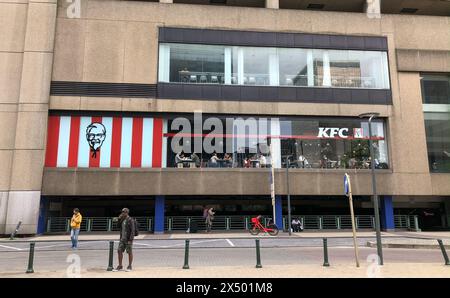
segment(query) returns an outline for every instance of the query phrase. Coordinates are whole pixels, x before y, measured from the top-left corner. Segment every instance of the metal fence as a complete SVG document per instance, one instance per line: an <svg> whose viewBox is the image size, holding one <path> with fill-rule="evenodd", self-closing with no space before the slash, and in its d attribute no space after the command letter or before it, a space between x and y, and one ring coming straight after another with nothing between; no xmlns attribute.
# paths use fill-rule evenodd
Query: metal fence
<svg viewBox="0 0 450 298"><path fill-rule="evenodd" d="M80 231L85 232L102 232L119 231L117 224L112 217L89 217L87 218L83 218L80 228ZM70 217L52 217L47 219L47 223L46 230L47 233L66 232L70 232ZM153 217L135 217L139 225L139 230L148 232L153 231Z"/></svg>
<svg viewBox="0 0 450 298"><path fill-rule="evenodd" d="M299 218L302 223L305 230L329 230L352 229L350 215L292 215L292 218ZM251 218L256 216L215 216L213 221L212 230L244 230L251 227ZM200 216L171 216L165 218L165 231L186 231L194 221L196 222L198 230L205 230L206 226L205 219ZM89 217L83 219L80 229L83 232L104 232L117 231L120 229L112 217ZM47 225L46 229L47 233L66 232L70 232L70 217L52 217L47 219ZM418 217L415 215L394 215L395 228L400 229L407 229L416 231L420 231L418 223ZM375 229L374 215L355 215L356 229ZM154 230L153 217L135 217L139 224L140 231L146 232L150 232ZM283 230L288 231L288 221L287 216L283 216ZM267 225L271 220L271 216L264 216L264 224Z"/></svg>

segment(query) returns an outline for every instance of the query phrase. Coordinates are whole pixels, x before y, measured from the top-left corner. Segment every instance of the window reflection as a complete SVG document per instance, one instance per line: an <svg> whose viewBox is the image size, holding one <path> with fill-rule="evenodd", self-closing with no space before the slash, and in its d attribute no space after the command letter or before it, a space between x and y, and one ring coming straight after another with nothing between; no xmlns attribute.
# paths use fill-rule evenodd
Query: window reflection
<svg viewBox="0 0 450 298"><path fill-rule="evenodd" d="M161 43L159 53L159 82L216 84L225 84L271 86L309 86L345 88L389 89L389 81L386 52L372 51L331 50L283 48L253 47L179 44Z"/></svg>
<svg viewBox="0 0 450 298"><path fill-rule="evenodd" d="M258 135L256 136L247 128L239 130L233 127L229 133L219 134L215 133L216 140L210 136L211 130L203 130L201 135L190 135L184 141L183 147L176 152L172 151L171 142L177 131L171 131L167 134L168 142L168 167L249 168L269 168L273 166L277 168L286 167L288 163L291 168L320 169L371 169L371 160L369 146L369 134L368 123L360 119L348 118L317 118L270 119L266 120L256 119ZM372 134L375 168L380 169L389 169L387 147L384 122L379 119L372 123ZM194 137L201 138L202 144L211 143L214 147L214 151L202 149L198 152L194 152ZM235 117L232 123L236 124L239 120ZM223 128L228 123L223 119Z"/></svg>

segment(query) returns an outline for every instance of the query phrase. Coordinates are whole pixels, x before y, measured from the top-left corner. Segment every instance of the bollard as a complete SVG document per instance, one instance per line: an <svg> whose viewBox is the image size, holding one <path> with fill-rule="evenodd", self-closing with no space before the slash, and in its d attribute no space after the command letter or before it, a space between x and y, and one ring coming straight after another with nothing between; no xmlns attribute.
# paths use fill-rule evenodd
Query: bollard
<svg viewBox="0 0 450 298"><path fill-rule="evenodd" d="M327 242L327 238L323 238L323 245L324 257L324 261L323 266L327 267L330 266L328 259L328 253Z"/></svg>
<svg viewBox="0 0 450 298"><path fill-rule="evenodd" d="M30 244L29 258L28 263L28 267L26 273L34 273L33 267L34 257L34 252L35 244L36 243L32 242Z"/></svg>
<svg viewBox="0 0 450 298"><path fill-rule="evenodd" d="M189 244L190 240L186 240L185 243L185 258L184 262L183 269L189 269Z"/></svg>
<svg viewBox="0 0 450 298"><path fill-rule="evenodd" d="M450 265L449 257L448 256L446 252L445 248L441 239L437 239L439 245L443 255L445 261L445 265Z"/></svg>
<svg viewBox="0 0 450 298"><path fill-rule="evenodd" d="M258 239L255 240L256 244L256 268L262 268L261 262L260 251L260 240Z"/></svg>
<svg viewBox="0 0 450 298"><path fill-rule="evenodd" d="M114 245L114 241L109 241L109 260L108 264L107 271L112 271L113 269L113 255Z"/></svg>

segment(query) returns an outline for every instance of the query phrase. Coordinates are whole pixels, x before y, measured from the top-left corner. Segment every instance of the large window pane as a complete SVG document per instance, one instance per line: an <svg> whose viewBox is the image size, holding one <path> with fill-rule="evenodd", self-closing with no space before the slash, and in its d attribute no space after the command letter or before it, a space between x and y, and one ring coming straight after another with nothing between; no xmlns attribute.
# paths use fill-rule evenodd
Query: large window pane
<svg viewBox="0 0 450 298"><path fill-rule="evenodd" d="M423 75L421 79L422 86L423 104L450 104L450 76L446 76L444 75L440 76L436 75Z"/></svg>
<svg viewBox="0 0 450 298"><path fill-rule="evenodd" d="M270 68L271 61L276 54L276 50L271 48L263 48L245 47L243 56L244 60L244 70L243 85L270 85Z"/></svg>
<svg viewBox="0 0 450 298"><path fill-rule="evenodd" d="M308 57L307 50L299 49L278 49L279 59L279 81L281 86L308 86Z"/></svg>
<svg viewBox="0 0 450 298"><path fill-rule="evenodd" d="M220 46L192 45L187 45L183 44L177 45L172 44L170 48L170 82L197 83L224 83L224 47Z"/></svg>
<svg viewBox="0 0 450 298"><path fill-rule="evenodd" d="M312 86L342 88L389 89L389 78L386 53L373 51L326 50L316 49L273 48L263 47L219 46L182 44L160 44L159 77L159 82L201 83L251 85L290 86ZM440 83L438 90L433 92L442 97L444 85Z"/></svg>
<svg viewBox="0 0 450 298"><path fill-rule="evenodd" d="M433 112L429 113L424 113L427 145L430 170L440 172L450 172L450 113L440 113Z"/></svg>
<svg viewBox="0 0 450 298"><path fill-rule="evenodd" d="M194 136L185 139L185 146L174 151L171 146L173 138L169 136L168 143L168 166L181 167L189 167L193 165L199 167L235 167L242 168L271 167L273 157L273 165L278 168L285 167L288 157L293 168L339 169L370 169L371 163L368 123L362 119L346 118L325 118L321 117L280 119L276 118L244 118L231 116L226 119L215 119L220 122L214 129L203 129L201 135L203 146L201 151L195 152L197 156L193 156L194 148ZM387 146L384 122L378 119L372 123L372 138L374 145L375 168L380 169L385 169L389 167ZM168 130L175 137L177 131ZM209 150L207 144L211 144L215 147ZM181 161L182 153L187 159ZM208 118L203 118L204 123L208 122ZM224 128L220 131L216 131L217 127ZM194 123L189 119L192 128ZM169 120L169 128L173 123Z"/></svg>

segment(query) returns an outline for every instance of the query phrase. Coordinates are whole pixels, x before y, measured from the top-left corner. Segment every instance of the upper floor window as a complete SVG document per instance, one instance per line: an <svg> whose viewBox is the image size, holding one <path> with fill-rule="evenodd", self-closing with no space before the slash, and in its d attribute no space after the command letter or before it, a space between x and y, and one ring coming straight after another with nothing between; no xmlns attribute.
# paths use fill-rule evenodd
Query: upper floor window
<svg viewBox="0 0 450 298"><path fill-rule="evenodd" d="M422 91L422 98L424 104L450 104L450 75L423 75L421 79Z"/></svg>
<svg viewBox="0 0 450 298"><path fill-rule="evenodd" d="M315 87L344 88L385 89L390 89L386 51L329 50L290 48L232 46L168 43L161 43L159 53L159 82L217 84L242 85Z"/></svg>
<svg viewBox="0 0 450 298"><path fill-rule="evenodd" d="M450 172L450 85L450 75L423 74L421 78L423 106L425 124L427 147L430 171L435 172Z"/></svg>

